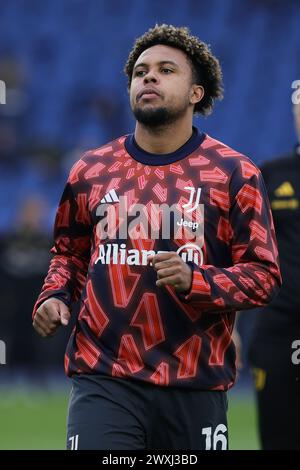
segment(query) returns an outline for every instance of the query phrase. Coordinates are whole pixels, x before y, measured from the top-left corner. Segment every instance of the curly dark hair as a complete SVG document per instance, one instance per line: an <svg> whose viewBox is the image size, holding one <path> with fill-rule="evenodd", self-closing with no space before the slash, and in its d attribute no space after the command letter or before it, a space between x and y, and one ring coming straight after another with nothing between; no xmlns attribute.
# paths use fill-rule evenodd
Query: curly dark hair
<svg viewBox="0 0 300 470"><path fill-rule="evenodd" d="M191 65L193 82L203 86L205 93L201 101L194 106L194 113L200 113L207 116L212 110L215 99L223 99L223 94L222 71L218 60L211 52L209 45L201 41L196 37L191 35L188 27L176 27L172 25L163 24L159 25L157 24L136 40L127 60L124 70L128 78L128 87L130 88L134 66L141 53L152 46L160 44L170 46L182 50L186 55Z"/></svg>

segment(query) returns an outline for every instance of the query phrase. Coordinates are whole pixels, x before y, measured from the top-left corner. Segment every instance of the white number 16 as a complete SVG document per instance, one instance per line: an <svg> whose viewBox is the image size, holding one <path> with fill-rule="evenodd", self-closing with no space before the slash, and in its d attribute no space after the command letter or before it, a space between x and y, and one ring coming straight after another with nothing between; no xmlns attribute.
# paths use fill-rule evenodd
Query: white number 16
<svg viewBox="0 0 300 470"><path fill-rule="evenodd" d="M216 428L213 434L213 450L216 450L219 442L221 443L221 450L226 450L227 448L227 440L226 435L222 434L227 431L227 427L223 424L219 424ZM205 450L211 450L212 444L212 427L205 427L207 428L202 428L202 435L206 435Z"/></svg>

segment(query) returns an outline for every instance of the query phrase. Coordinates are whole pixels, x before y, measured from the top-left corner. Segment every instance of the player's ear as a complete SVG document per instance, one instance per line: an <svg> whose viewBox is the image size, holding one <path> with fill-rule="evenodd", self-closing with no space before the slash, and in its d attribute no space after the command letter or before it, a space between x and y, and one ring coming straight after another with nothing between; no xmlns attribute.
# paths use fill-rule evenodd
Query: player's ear
<svg viewBox="0 0 300 470"><path fill-rule="evenodd" d="M205 93L203 86L199 85L193 84L191 89L190 100L191 104L196 104L201 101Z"/></svg>

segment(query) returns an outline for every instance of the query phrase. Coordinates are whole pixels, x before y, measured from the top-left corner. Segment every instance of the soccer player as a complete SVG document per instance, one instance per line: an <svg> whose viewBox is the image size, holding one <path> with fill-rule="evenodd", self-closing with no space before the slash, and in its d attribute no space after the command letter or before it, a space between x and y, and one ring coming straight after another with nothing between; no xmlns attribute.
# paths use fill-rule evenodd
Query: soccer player
<svg viewBox="0 0 300 470"><path fill-rule="evenodd" d="M236 311L267 304L277 292L281 282L273 224L267 196L260 172L248 158L192 126L194 113L209 114L216 99L222 98L222 76L219 63L206 44L190 34L187 28L157 24L136 41L124 69L128 77L131 109L136 119L135 131L85 154L72 168L56 217L54 254L44 286L33 311L34 327L43 336L52 335L60 325L68 325L72 303L80 298L80 312L67 347L65 362L66 373L73 379L69 408L67 446L72 449L227 449L226 392L235 381L235 349L231 336Z"/></svg>
<svg viewBox="0 0 300 470"><path fill-rule="evenodd" d="M262 448L267 450L288 449L300 449L300 436L299 432L300 412L300 319L299 315L300 307L299 287L300 269L300 184L300 104L295 104L294 112L298 143L295 147L294 151L289 154L266 163L262 168L262 173L266 182L272 209L278 242L283 282L283 286L279 294L270 305L257 315L250 341L249 356L255 378L259 431Z"/></svg>

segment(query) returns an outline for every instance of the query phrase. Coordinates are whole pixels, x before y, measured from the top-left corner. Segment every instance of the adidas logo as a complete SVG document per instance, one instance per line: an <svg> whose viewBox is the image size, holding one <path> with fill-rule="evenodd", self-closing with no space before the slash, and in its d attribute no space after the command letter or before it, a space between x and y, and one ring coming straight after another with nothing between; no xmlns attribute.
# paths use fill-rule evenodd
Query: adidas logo
<svg viewBox="0 0 300 470"><path fill-rule="evenodd" d="M119 199L117 195L115 190L113 189L112 189L101 199L100 203L106 203L119 202Z"/></svg>
<svg viewBox="0 0 300 470"><path fill-rule="evenodd" d="M293 196L295 193L293 188L290 182L286 181L280 185L274 192L274 194L278 197L286 197Z"/></svg>

